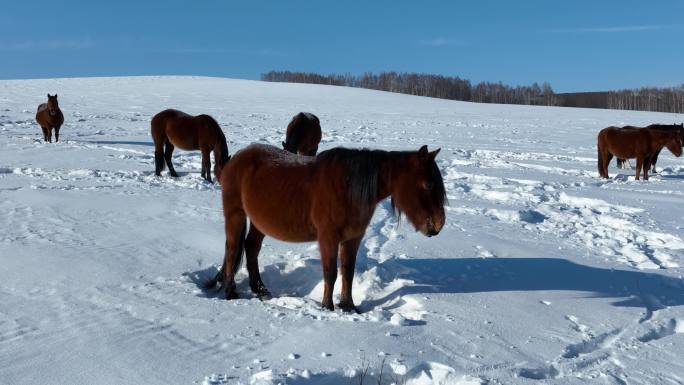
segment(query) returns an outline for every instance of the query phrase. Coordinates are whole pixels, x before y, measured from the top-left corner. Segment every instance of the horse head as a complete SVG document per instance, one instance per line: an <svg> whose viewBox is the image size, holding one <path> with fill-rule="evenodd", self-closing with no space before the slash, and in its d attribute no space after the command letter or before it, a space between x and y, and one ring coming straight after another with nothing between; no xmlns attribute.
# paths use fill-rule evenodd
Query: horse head
<svg viewBox="0 0 684 385"><path fill-rule="evenodd" d="M49 114L52 116L56 115L56 114L59 109L57 97L57 93L53 96L48 93L47 95L48 97L48 104L47 102L48 110Z"/></svg>
<svg viewBox="0 0 684 385"><path fill-rule="evenodd" d="M395 181L392 193L392 206L398 211L405 214L414 227L426 236L430 237L438 234L445 223L445 211L446 195L442 177L435 160L440 149L428 152L427 146L423 146L415 153L410 154L405 163L399 168L398 175L392 175Z"/></svg>
<svg viewBox="0 0 684 385"><path fill-rule="evenodd" d="M682 154L682 147L684 146L684 142L682 136L682 131L678 132L674 131L676 132L672 132L671 138L666 142L666 146L676 157L680 157Z"/></svg>

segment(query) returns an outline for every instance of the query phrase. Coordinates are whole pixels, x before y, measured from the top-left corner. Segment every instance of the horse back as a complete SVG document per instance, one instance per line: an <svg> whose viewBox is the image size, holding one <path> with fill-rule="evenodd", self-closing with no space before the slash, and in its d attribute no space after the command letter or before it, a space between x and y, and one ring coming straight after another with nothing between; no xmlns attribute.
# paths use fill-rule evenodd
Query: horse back
<svg viewBox="0 0 684 385"><path fill-rule="evenodd" d="M181 111L173 109L167 109L156 114L151 121L151 133L154 141L161 143L168 139L175 146L185 150L195 150L199 149L199 145L197 131L197 125L193 119L194 117Z"/></svg>

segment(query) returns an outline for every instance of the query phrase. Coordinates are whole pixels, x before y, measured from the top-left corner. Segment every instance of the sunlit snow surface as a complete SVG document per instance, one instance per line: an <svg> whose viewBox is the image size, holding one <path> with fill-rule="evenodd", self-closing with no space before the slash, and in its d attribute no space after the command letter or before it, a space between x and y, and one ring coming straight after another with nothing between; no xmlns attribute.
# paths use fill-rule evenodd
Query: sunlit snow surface
<svg viewBox="0 0 684 385"><path fill-rule="evenodd" d="M599 180L596 165L596 133L607 125L683 122L683 115L582 109L473 104L348 88L189 77L141 77L0 81L0 384L326 384L357 383L368 365L365 384L376 384L384 360L383 384L530 384L534 383L671 384L684 382L684 281L684 161L664 150L658 162L659 173L646 182L633 180L634 172L610 167L611 180ZM410 224L392 216L389 202L380 203L359 252L353 295L363 314L321 311L322 275L316 244L287 244L266 238L260 257L262 277L275 298L263 303L250 294L244 270L237 276L241 299L226 302L218 292L201 290L201 282L214 274L223 257L224 235L219 188L200 179L200 153L176 151L173 159L181 178L155 177L149 119L165 107L213 115L226 133L231 153L253 142L280 144L289 119L299 111L313 112L320 118L323 130L322 150L337 146L416 150L423 144L442 150L437 158L448 193L447 223L440 235L429 239L415 232ZM45 144L33 114L49 93L58 93L65 120L59 143Z"/></svg>

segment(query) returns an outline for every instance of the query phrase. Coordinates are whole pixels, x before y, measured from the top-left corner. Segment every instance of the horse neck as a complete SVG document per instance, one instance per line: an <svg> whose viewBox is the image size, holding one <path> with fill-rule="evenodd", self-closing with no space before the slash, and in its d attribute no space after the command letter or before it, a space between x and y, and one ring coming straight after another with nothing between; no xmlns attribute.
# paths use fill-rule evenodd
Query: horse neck
<svg viewBox="0 0 684 385"><path fill-rule="evenodd" d="M386 153L386 155L380 165L380 173L378 193L378 202L388 198L392 193L394 189L396 181L396 178L405 168L406 157L409 155L405 152L391 151Z"/></svg>
<svg viewBox="0 0 684 385"><path fill-rule="evenodd" d="M665 146L672 139L675 132L659 131L651 131L650 133L652 140L653 145L658 148L661 148Z"/></svg>

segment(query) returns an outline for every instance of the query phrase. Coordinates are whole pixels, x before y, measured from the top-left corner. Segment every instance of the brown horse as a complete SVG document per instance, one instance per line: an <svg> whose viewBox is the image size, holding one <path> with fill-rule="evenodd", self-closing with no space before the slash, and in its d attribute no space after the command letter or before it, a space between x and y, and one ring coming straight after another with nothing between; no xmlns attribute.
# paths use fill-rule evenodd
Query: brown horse
<svg viewBox="0 0 684 385"><path fill-rule="evenodd" d="M52 143L52 130L55 129L55 141L58 142L59 138L59 131L64 121L64 116L58 105L57 94L53 96L47 93L48 101L49 102L40 104L38 107L36 115L36 120L42 129L44 137L44 141Z"/></svg>
<svg viewBox="0 0 684 385"><path fill-rule="evenodd" d="M301 155L312 156L316 155L322 134L319 119L314 115L310 113L301 112L295 115L287 127L286 135L286 139L282 144L284 149L289 152Z"/></svg>
<svg viewBox="0 0 684 385"><path fill-rule="evenodd" d="M676 124L670 125L652 124L644 128L666 131L676 131L680 132L681 139L684 144L684 123L678 125ZM656 164L660 151L659 149L653 156L652 161L652 173L656 173ZM624 168L625 159L616 158L617 168ZM625 126L620 129L632 129L639 128L641 127L629 126Z"/></svg>
<svg viewBox="0 0 684 385"><path fill-rule="evenodd" d="M332 292L337 276L337 258L340 257L342 281L341 302L337 305L346 311L356 310L352 297L352 287L357 251L377 204L390 196L394 211L404 214L417 230L430 237L438 234L445 223L445 190L441 174L434 160L440 150L428 152L427 146L422 146L419 151L407 152L336 148L322 152L316 157L298 157L275 147L261 144L253 144L235 154L223 171L220 181L225 182L222 192L226 239L223 267L215 277L207 283L208 289L220 282L227 299L237 298L234 278L244 251L246 252L250 287L261 299L270 295L260 278L257 258L265 234L289 242L318 242L323 271L324 287L322 306L333 311ZM249 216L250 226L247 236L246 220Z"/></svg>
<svg viewBox="0 0 684 385"><path fill-rule="evenodd" d="M648 181L648 170L650 169L654 155L660 151L663 147L667 147L675 156L679 157L682 153L682 143L680 132L676 131L664 131L644 128L624 129L613 127L608 127L603 129L599 132L597 140L598 156L598 167L599 173L603 178L608 178L608 165L613 156L623 159L636 158L636 180L638 180L643 166L643 178Z"/></svg>
<svg viewBox="0 0 684 385"><path fill-rule="evenodd" d="M202 163L201 176L212 184L210 152L214 152L215 165L214 170L216 179L220 180L221 170L230 158L225 136L217 122L209 115L192 116L180 111L172 109L167 109L155 115L151 121L151 132L155 146L155 174L160 177L165 161L172 177L179 177L172 164L172 154L175 147L188 151L200 150L202 155Z"/></svg>

